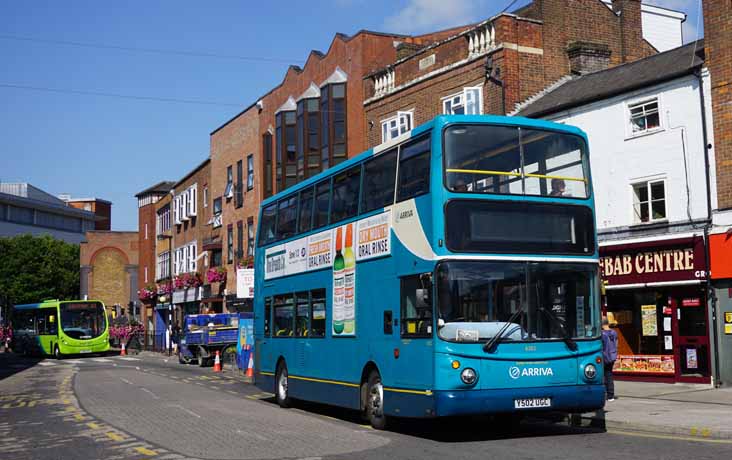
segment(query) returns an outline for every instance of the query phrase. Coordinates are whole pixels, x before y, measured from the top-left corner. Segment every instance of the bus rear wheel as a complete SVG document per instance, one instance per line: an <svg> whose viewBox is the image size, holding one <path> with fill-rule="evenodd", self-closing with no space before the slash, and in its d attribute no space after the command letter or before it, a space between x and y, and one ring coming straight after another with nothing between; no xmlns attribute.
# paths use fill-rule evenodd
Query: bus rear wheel
<svg viewBox="0 0 732 460"><path fill-rule="evenodd" d="M387 419L384 413L384 399L383 395L384 391L380 375L375 369L370 374L368 380L368 386L366 408L367 416L372 427L379 430L385 430L387 423Z"/></svg>
<svg viewBox="0 0 732 460"><path fill-rule="evenodd" d="M279 406L283 408L289 408L291 405L291 400L289 396L288 389L289 380L288 377L288 372L286 364L283 361L278 364L275 380L275 399Z"/></svg>

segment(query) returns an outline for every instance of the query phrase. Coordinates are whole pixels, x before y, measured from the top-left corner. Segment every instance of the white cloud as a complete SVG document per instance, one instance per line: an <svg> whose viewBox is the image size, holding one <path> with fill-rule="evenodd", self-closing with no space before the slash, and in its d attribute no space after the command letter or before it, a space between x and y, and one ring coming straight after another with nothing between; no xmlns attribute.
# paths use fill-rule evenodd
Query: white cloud
<svg viewBox="0 0 732 460"><path fill-rule="evenodd" d="M418 33L452 27L477 21L484 18L486 12L484 1L480 0L409 0L406 6L402 9L384 20L386 30L399 33Z"/></svg>

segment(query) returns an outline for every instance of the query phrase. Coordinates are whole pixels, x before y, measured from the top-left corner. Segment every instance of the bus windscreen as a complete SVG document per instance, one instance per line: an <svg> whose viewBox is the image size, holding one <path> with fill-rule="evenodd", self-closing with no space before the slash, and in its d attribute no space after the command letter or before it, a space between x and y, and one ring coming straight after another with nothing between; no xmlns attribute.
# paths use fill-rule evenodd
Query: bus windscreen
<svg viewBox="0 0 732 460"><path fill-rule="evenodd" d="M104 332L106 325L105 313L102 305L95 302L70 302L70 303L60 303L61 330L70 338L84 340L96 338Z"/></svg>

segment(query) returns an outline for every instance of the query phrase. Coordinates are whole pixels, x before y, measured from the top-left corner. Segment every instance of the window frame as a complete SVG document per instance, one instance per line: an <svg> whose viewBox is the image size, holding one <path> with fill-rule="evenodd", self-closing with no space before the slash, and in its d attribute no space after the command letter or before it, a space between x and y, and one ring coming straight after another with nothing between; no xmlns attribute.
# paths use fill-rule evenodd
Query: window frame
<svg viewBox="0 0 732 460"><path fill-rule="evenodd" d="M405 284L408 280L414 278L421 283L421 275L431 275L431 273L420 273L418 274L407 275L399 277L399 298L400 308L399 306L400 334L401 338L431 339L436 329L435 326L434 287L432 285L428 287L431 302L429 310L430 314L428 327L428 331L424 332L417 331L412 333L405 332L408 327L408 320L418 320L421 318L416 318L406 317L405 312L406 302L406 298L404 294Z"/></svg>
<svg viewBox="0 0 732 460"><path fill-rule="evenodd" d="M414 127L414 116L415 108L403 111L397 111L397 114L381 121L380 123L382 132L382 143L388 142L410 132ZM392 136L391 129L397 129L397 135ZM393 122L397 123L393 128L388 125ZM402 124L408 125L405 130L402 131ZM403 118L408 119L408 123L403 123Z"/></svg>
<svg viewBox="0 0 732 460"><path fill-rule="evenodd" d="M396 188L398 175L399 153L398 145L372 157L362 163L361 184L359 210L361 215L393 204L396 196ZM367 177L367 168L372 163L385 161L389 155L394 155L394 166L391 191L391 200L383 206L368 206L365 201L368 197L364 190L365 180Z"/></svg>
<svg viewBox="0 0 732 460"><path fill-rule="evenodd" d="M252 153L247 156L247 191L251 191L254 187L254 157Z"/></svg>
<svg viewBox="0 0 732 460"><path fill-rule="evenodd" d="M227 227L227 264L232 264L234 257L234 246L233 237L234 239L233 230L233 224L229 224Z"/></svg>
<svg viewBox="0 0 732 460"><path fill-rule="evenodd" d="M667 177L656 177L643 180L631 182L630 186L632 203L631 212L632 225L648 225L668 221L668 190L666 182ZM653 202L663 201L664 211L664 216L660 218L653 218ZM636 211L636 204L641 205L644 203L648 208L648 221L643 221L641 217ZM663 187L663 198L657 199L653 199L652 186L660 183ZM647 202L640 201L636 202L637 196L636 189L645 187L647 194Z"/></svg>
<svg viewBox="0 0 732 460"><path fill-rule="evenodd" d="M665 129L664 121L661 115L663 113L662 106L662 99L660 94L655 94L634 98L625 102L625 112L624 112L626 131L626 139L630 139L647 135L662 131ZM646 120L646 128L635 132L634 128L633 119L638 117L633 117L632 110L639 107L643 107L643 116ZM649 115L653 115L654 113L658 115L658 125L649 129L647 121ZM655 102L657 106L656 112L647 113L645 109L646 105L652 104Z"/></svg>
<svg viewBox="0 0 732 460"><path fill-rule="evenodd" d="M432 146L432 136L430 132L428 132L412 138L404 142L399 145L399 152L396 172L395 187L395 203L397 203L421 196L430 193L431 187L431 178ZM403 162L414 160L427 152L427 162L429 166L428 171L429 174L426 180L427 188L424 190L416 194L402 197L400 193L401 189L401 170ZM425 152L421 152L403 160L402 156L404 147L410 144L416 144L425 139L428 139L429 149Z"/></svg>
<svg viewBox="0 0 732 460"><path fill-rule="evenodd" d="M243 206L243 160L237 160L236 165L236 182L234 188L235 204L235 208L238 209Z"/></svg>
<svg viewBox="0 0 732 460"><path fill-rule="evenodd" d="M255 252L255 229L254 218L251 216L247 218L247 257L253 257Z"/></svg>
<svg viewBox="0 0 732 460"><path fill-rule="evenodd" d="M482 86L473 86L471 87L465 87L459 92L441 98L442 108L442 114L449 115L454 115L452 102L457 98L461 100L460 105L463 109L463 115L483 115L483 90ZM477 107L477 113L468 113L468 101L469 99L468 94L472 91L477 91L477 97L474 105ZM447 103L451 103L451 107L448 111Z"/></svg>

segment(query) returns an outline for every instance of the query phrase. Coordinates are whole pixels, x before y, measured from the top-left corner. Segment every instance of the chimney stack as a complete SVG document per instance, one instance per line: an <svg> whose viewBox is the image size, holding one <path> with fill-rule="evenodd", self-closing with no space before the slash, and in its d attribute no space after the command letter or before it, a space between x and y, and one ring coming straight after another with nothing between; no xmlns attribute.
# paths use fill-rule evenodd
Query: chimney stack
<svg viewBox="0 0 732 460"><path fill-rule="evenodd" d="M609 68L611 52L610 47L606 44L580 41L576 41L569 44L566 50L570 65L570 69L573 74L581 75Z"/></svg>

